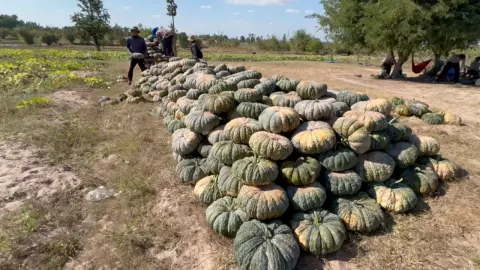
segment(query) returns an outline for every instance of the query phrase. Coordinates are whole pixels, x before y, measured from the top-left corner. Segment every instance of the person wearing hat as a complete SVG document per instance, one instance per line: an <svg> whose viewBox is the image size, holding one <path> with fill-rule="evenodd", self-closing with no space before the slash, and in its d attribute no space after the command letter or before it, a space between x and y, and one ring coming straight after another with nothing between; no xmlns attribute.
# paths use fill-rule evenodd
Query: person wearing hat
<svg viewBox="0 0 480 270"><path fill-rule="evenodd" d="M139 32L140 32L138 27L133 27L131 30L131 36L127 39L126 44L126 46L130 53L139 53L145 55L147 55L147 46L145 40L141 37L139 36ZM135 66L136 68L137 63L142 71L146 70L144 59L135 59L131 58L130 63L128 74L128 82L130 86L133 78L133 73Z"/></svg>
<svg viewBox="0 0 480 270"><path fill-rule="evenodd" d="M197 44L196 39L194 35L190 35L188 38L189 43L190 41L191 46L192 58L195 59L203 59L203 54L199 45Z"/></svg>

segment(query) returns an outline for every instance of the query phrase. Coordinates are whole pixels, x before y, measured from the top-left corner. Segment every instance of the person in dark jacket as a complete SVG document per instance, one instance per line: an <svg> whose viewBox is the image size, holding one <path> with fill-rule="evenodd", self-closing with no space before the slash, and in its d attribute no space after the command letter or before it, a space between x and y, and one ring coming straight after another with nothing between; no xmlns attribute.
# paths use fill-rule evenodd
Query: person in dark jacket
<svg viewBox="0 0 480 270"><path fill-rule="evenodd" d="M166 56L174 56L173 53L173 35L170 31L169 33L168 31L162 41L162 44L165 57Z"/></svg>
<svg viewBox="0 0 480 270"><path fill-rule="evenodd" d="M196 39L194 35L190 35L192 36L189 36L188 41L189 41L191 45L192 58L195 59L203 59L203 54L199 45L197 44Z"/></svg>
<svg viewBox="0 0 480 270"><path fill-rule="evenodd" d="M133 27L131 30L131 37L128 38L126 42L126 46L130 53L139 53L145 55L147 55L147 46L145 40L141 37L139 35L139 31L138 27ZM128 82L130 86L133 78L133 73L135 66L136 68L137 63L142 71L146 70L145 62L144 59L137 59L131 58L130 63L128 74Z"/></svg>

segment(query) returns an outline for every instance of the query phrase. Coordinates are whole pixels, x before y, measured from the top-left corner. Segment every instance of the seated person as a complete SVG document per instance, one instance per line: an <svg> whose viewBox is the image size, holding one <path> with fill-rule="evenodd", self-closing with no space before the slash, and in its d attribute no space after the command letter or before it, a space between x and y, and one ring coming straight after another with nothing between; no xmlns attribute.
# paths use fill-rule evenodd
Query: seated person
<svg viewBox="0 0 480 270"><path fill-rule="evenodd" d="M461 67L462 67L462 69L465 64L465 60L466 58L465 54L453 54L447 61L438 75L436 81L445 80L450 69L453 69L455 73L454 76L453 82L458 83L459 81Z"/></svg>
<svg viewBox="0 0 480 270"><path fill-rule="evenodd" d="M473 79L477 79L480 78L480 56L479 56L474 59L474 60L470 65L467 70L466 76L469 78Z"/></svg>

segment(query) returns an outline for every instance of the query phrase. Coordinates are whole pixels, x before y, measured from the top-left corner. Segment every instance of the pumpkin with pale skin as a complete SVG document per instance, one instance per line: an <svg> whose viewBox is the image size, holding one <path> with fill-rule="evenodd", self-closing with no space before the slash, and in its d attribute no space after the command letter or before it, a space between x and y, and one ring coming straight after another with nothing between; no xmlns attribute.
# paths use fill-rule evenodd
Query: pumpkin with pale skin
<svg viewBox="0 0 480 270"><path fill-rule="evenodd" d="M298 113L294 109L285 107L278 107L274 106L266 109L261 113L259 117L259 121L265 131L269 132L274 133L290 132L296 129L300 124L301 119Z"/></svg>
<svg viewBox="0 0 480 270"><path fill-rule="evenodd" d="M325 95L327 91L328 88L326 84L323 84L311 81L301 81L296 87L296 91L300 96L302 99L309 100L314 100L319 99Z"/></svg>
<svg viewBox="0 0 480 270"><path fill-rule="evenodd" d="M227 123L224 129L224 133L226 137L235 143L242 144L248 144L251 136L255 133L262 130L262 127L258 121L254 119L240 117L242 118L237 118L232 120Z"/></svg>
<svg viewBox="0 0 480 270"><path fill-rule="evenodd" d="M326 101L314 100L304 100L297 103L294 107L295 111L297 111L302 118L303 119L309 121L323 120L327 119L332 115L333 111L333 107L332 103Z"/></svg>
<svg viewBox="0 0 480 270"><path fill-rule="evenodd" d="M242 179L243 184L247 185L258 186L265 186L270 184L274 182L277 178L279 173L279 169L276 163L264 158L258 157L249 157L247 158L241 159L234 162L232 168L232 172L237 178Z"/></svg>
<svg viewBox="0 0 480 270"><path fill-rule="evenodd" d="M210 175L198 181L195 186L194 190L194 194L199 200L205 204L209 205L210 204L222 197L222 196L217 183L218 177L218 175Z"/></svg>
<svg viewBox="0 0 480 270"><path fill-rule="evenodd" d="M275 184L269 184L271 185L257 187L253 186L243 185L237 197L241 208L251 217L258 220L265 220L278 218L282 216L288 208L289 202L285 191L279 186Z"/></svg>
<svg viewBox="0 0 480 270"><path fill-rule="evenodd" d="M403 179L398 180L393 178L382 182L376 182L375 184L371 184L368 189L369 196L376 200L379 205L386 210L397 214L406 212L413 209L416 205L418 200L416 195L414 191L406 184L402 183Z"/></svg>
<svg viewBox="0 0 480 270"><path fill-rule="evenodd" d="M437 155L440 150L440 146L439 142L435 139L431 137L426 136L410 135L408 139L409 142L417 147L419 151L419 156L432 156Z"/></svg>
<svg viewBox="0 0 480 270"><path fill-rule="evenodd" d="M220 118L214 114L207 111L198 111L190 113L185 117L184 123L185 122L186 127L193 131L193 132L200 133L212 131L215 128L219 126L220 122Z"/></svg>
<svg viewBox="0 0 480 270"><path fill-rule="evenodd" d="M182 128L175 131L172 136L172 148L174 152L180 155L187 155L195 152L198 146L202 140L202 136L199 134L193 132L186 128Z"/></svg>
<svg viewBox="0 0 480 270"><path fill-rule="evenodd" d="M369 132L362 123L353 118L340 117L333 123L333 128L338 135L340 135L342 144L349 147L358 154L362 154L368 151L371 145L371 141Z"/></svg>
<svg viewBox="0 0 480 270"><path fill-rule="evenodd" d="M292 136L291 140L296 151L303 154L320 154L332 149L336 142L336 136L334 131L328 123L319 121L310 121L302 124L296 129Z"/></svg>
<svg viewBox="0 0 480 270"><path fill-rule="evenodd" d="M253 151L256 155L277 161L280 160L284 160L292 154L293 150L293 145L291 141L287 138L281 135L262 131L254 133L249 140L249 145Z"/></svg>

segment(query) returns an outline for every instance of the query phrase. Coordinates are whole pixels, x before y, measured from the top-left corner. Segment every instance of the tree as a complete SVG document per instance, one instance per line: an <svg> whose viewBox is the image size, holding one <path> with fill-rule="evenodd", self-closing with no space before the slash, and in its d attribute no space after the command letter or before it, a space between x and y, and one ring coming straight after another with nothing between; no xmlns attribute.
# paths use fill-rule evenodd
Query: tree
<svg viewBox="0 0 480 270"><path fill-rule="evenodd" d="M186 49L184 48L188 48L188 37L186 33L184 32L180 32L178 35L178 42L180 47Z"/></svg>
<svg viewBox="0 0 480 270"><path fill-rule="evenodd" d="M292 49L296 50L297 51L303 52L307 51L307 46L309 43L313 38L310 34L306 33L306 31L302 29L295 31L294 35L293 36L290 40Z"/></svg>
<svg viewBox="0 0 480 270"><path fill-rule="evenodd" d="M28 45L33 45L35 42L35 37L34 32L24 28L20 28L17 32L18 35L22 42Z"/></svg>
<svg viewBox="0 0 480 270"><path fill-rule="evenodd" d="M49 46L53 44L58 42L58 39L53 33L45 32L41 35L40 41L41 40L42 43L44 43Z"/></svg>
<svg viewBox="0 0 480 270"><path fill-rule="evenodd" d="M173 35L174 33L173 40L173 48L172 48L174 56L177 56L177 52L176 45L177 40L175 26L175 17L177 14L177 6L174 0L166 0L167 4L167 15L171 17L172 19L171 28Z"/></svg>
<svg viewBox="0 0 480 270"><path fill-rule="evenodd" d="M100 51L100 43L108 32L109 30L109 24L110 16L107 10L104 8L102 0L78 0L78 6L81 11L74 14L71 19L74 24L84 38L89 37L92 39L95 46L98 51Z"/></svg>
<svg viewBox="0 0 480 270"><path fill-rule="evenodd" d="M0 28L0 39L6 39L6 37L9 37L7 36L12 35L12 31L10 29L6 28Z"/></svg>
<svg viewBox="0 0 480 270"><path fill-rule="evenodd" d="M307 43L306 47L306 51L313 53L317 53L323 49L323 45L319 38L313 38Z"/></svg>
<svg viewBox="0 0 480 270"><path fill-rule="evenodd" d="M245 43L246 41L246 40L245 36L241 35L240 38L240 42Z"/></svg>

